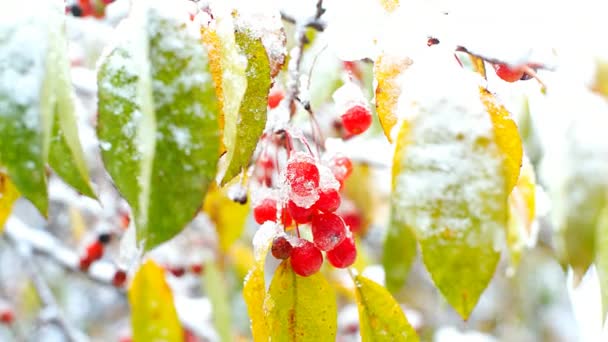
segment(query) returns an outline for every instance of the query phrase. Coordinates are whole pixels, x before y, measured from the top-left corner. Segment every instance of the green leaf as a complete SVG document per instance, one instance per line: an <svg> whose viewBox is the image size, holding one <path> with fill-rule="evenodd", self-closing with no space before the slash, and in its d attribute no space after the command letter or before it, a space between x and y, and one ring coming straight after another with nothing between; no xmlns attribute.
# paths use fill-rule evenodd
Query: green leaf
<svg viewBox="0 0 608 342"><path fill-rule="evenodd" d="M145 14L128 18L135 28L123 33L126 37L102 62L98 75L99 103L98 133L104 162L117 187L134 210L138 241L148 250L172 238L179 233L194 216L202 204L209 184L215 177L219 139L217 99L208 67L208 58L197 31L187 26L192 24L169 4L140 2L141 10L132 12Z"/></svg>
<svg viewBox="0 0 608 342"><path fill-rule="evenodd" d="M363 342L374 341L396 341L411 342L420 341L415 331L408 321L401 307L384 287L362 276L356 275L353 279L355 283L355 291L359 315L361 337Z"/></svg>
<svg viewBox="0 0 608 342"><path fill-rule="evenodd" d="M220 271L216 262L214 261L205 262L205 270L203 278L203 282L206 290L206 293L210 300L212 307L213 318L214 324L221 341L226 342L233 341L231 324L232 320L231 317L229 297L225 278Z"/></svg>
<svg viewBox="0 0 608 342"><path fill-rule="evenodd" d="M245 73L247 80L247 84L237 117L226 116L226 121L224 134L227 150L226 161L227 165L221 184L225 184L241 172L248 164L265 127L268 102L267 98L271 83L269 62L267 54L261 39L254 36L247 30L234 32L236 43L247 59L248 64ZM228 120L237 120L234 123Z"/></svg>
<svg viewBox="0 0 608 342"><path fill-rule="evenodd" d="M386 285L390 292L394 293L401 289L404 285L417 253L417 245L415 236L410 228L393 219L395 215L391 214L391 219L384 245L382 263L385 269Z"/></svg>
<svg viewBox="0 0 608 342"><path fill-rule="evenodd" d="M137 272L128 290L128 298L131 311L131 319L133 338L133 342L155 341L180 342L184 341L184 333L175 308L173 298L172 292L165 279L165 274L163 269L151 260L146 261Z"/></svg>
<svg viewBox="0 0 608 342"><path fill-rule="evenodd" d="M393 166L393 189L392 196L394 221L414 231L421 248L423 260L435 284L447 300L464 319L468 317L493 275L500 255L495 249L495 243L503 241L508 211L507 203L511 161L501 147L491 116L481 101L475 85L466 83L467 79L462 78L463 83L430 95L435 97L435 102L429 97L420 105L418 114L403 124L398 137Z"/></svg>
<svg viewBox="0 0 608 342"><path fill-rule="evenodd" d="M295 274L288 261L283 261L275 272L268 294L264 303L272 341L334 341L336 337L337 323L337 311L336 296L333 289L320 272L308 277L302 277Z"/></svg>

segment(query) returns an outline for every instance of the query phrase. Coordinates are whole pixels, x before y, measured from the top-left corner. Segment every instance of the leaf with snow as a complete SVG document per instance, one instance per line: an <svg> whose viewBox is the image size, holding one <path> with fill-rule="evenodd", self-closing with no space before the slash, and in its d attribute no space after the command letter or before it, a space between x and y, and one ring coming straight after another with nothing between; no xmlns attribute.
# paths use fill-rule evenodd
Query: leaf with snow
<svg viewBox="0 0 608 342"><path fill-rule="evenodd" d="M229 197L225 188L222 189L212 186L205 197L203 209L214 223L218 236L220 248L224 251L228 251L231 246L241 235L245 227L246 221L250 211L250 206L247 204L241 204L236 202Z"/></svg>
<svg viewBox="0 0 608 342"><path fill-rule="evenodd" d="M337 309L336 296L333 289L320 272L308 277L302 277L295 274L288 260L281 263L274 275L264 305L267 317L268 327L272 341L293 341L297 340L310 341L334 341L336 337L337 325Z"/></svg>
<svg viewBox="0 0 608 342"><path fill-rule="evenodd" d="M355 291L359 315L361 337L363 342L378 341L392 341L413 342L420 341L415 331L408 321L402 308L385 288L371 280L359 275L357 275L352 278L355 283Z"/></svg>
<svg viewBox="0 0 608 342"><path fill-rule="evenodd" d="M172 238L181 231L194 216L202 204L208 185L215 176L219 139L217 116L217 103L211 75L208 70L208 59L206 51L200 43L200 33L193 28L182 8L160 1L138 1L134 6L140 6L123 25L122 39L103 60L99 69L98 80L99 113L98 132L105 165L119 190L133 209L138 240L148 250Z"/></svg>
<svg viewBox="0 0 608 342"><path fill-rule="evenodd" d="M131 325L134 341L174 341L176 342L184 340L184 333L175 308L173 295L170 288L165 279L165 273L162 267L158 265L151 260L147 260L139 269L135 275L128 290L128 299L130 307L131 317Z"/></svg>
<svg viewBox="0 0 608 342"><path fill-rule="evenodd" d="M267 255L271 247L273 239L280 231L279 227L275 223L268 221L262 225L256 233L253 240L254 250L254 265L245 279L243 290L243 295L251 322L251 328L253 339L257 341L265 341L269 340L270 333L264 308L264 303L266 292L264 273L264 267Z"/></svg>
<svg viewBox="0 0 608 342"><path fill-rule="evenodd" d="M387 234L385 238L383 250L382 262L385 271L386 285L389 291L394 293L400 290L404 285L417 254L417 244L415 235L410 228L394 219L395 215L391 213L391 218ZM391 208L392 211L397 209Z"/></svg>
<svg viewBox="0 0 608 342"><path fill-rule="evenodd" d="M374 63L374 74L377 84L375 91L376 101L376 110L385 135L390 142L394 142L391 133L393 128L397 123L398 119L397 112L397 105L401 89L399 82L399 76L412 64L412 60L406 57L399 57L384 53L379 56Z"/></svg>
<svg viewBox="0 0 608 342"><path fill-rule="evenodd" d="M202 280L205 287L206 293L210 300L212 305L213 321L221 341L226 342L233 341L232 332L232 322L230 308L230 303L226 286L226 280L220 271L219 266L213 259L205 263L205 271Z"/></svg>
<svg viewBox="0 0 608 342"><path fill-rule="evenodd" d="M506 236L507 240L507 246L510 250L512 265L517 266L520 260L523 249L530 244L533 238L533 223L536 215L535 206L535 195L536 179L533 167L527 157L524 157L522 168L519 178L509 197L509 219Z"/></svg>
<svg viewBox="0 0 608 342"><path fill-rule="evenodd" d="M420 244L423 260L432 277L435 284L447 300L464 319L468 317L493 275L500 255L494 247L503 240L507 216L508 181L506 163L501 151L491 117L479 97L476 84L462 71L455 70L453 74L439 73L427 82L433 85L427 87L425 97L418 99L418 113L404 122L399 133L393 164L393 188L392 197L394 221L414 231Z"/></svg>
<svg viewBox="0 0 608 342"><path fill-rule="evenodd" d="M20 195L15 186L11 181L8 176L8 175L0 171L0 233L2 233L4 226L4 224L11 213L14 202L18 199Z"/></svg>
<svg viewBox="0 0 608 342"><path fill-rule="evenodd" d="M224 140L227 150L224 162L226 170L223 174L221 184L225 184L239 174L243 169L247 167L266 124L267 102L268 93L271 83L269 61L261 39L256 38L250 31L235 31L235 39L239 49L247 58L247 67L245 71L246 79L246 90L243 97L236 117L226 116L224 135Z"/></svg>

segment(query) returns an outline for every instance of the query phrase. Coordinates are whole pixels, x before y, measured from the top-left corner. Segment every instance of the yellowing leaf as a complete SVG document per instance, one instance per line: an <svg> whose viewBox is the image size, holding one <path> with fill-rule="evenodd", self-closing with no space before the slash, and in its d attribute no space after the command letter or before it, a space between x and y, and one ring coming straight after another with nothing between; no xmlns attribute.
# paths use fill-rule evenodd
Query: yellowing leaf
<svg viewBox="0 0 608 342"><path fill-rule="evenodd" d="M495 249L495 242L504 239L504 232L507 221L508 182L503 151L495 138L495 129L492 121L480 99L476 84L457 72L452 77L463 77L457 80L445 80L441 74L429 81L433 84L442 83L442 91L430 93L426 99L420 103L417 114L404 122L398 138L393 164L392 219L398 224L413 231L420 244L423 260L435 284L446 299L464 319L468 317L493 275L500 255Z"/></svg>
<svg viewBox="0 0 608 342"><path fill-rule="evenodd" d="M220 136L223 136L224 127L225 125L224 102L222 68L222 64L221 60L222 56L222 44L216 30L212 28L203 28L201 31L202 40L207 48L209 63L209 68L213 81L218 102L219 115L218 116L218 122L220 130ZM225 147L222 139L220 142L220 152L224 153Z"/></svg>
<svg viewBox="0 0 608 342"><path fill-rule="evenodd" d="M215 224L218 235L220 247L223 251L227 251L230 247L242 234L249 212L249 204L241 204L234 201L227 196L227 189L219 189L213 186L208 192L205 198L203 209Z"/></svg>
<svg viewBox="0 0 608 342"><path fill-rule="evenodd" d="M509 221L507 233L507 245L511 253L511 259L514 265L518 265L522 251L529 241L532 234L532 224L535 218L535 187L536 183L534 170L527 157L524 156L524 160L519 178L509 197Z"/></svg>
<svg viewBox="0 0 608 342"><path fill-rule="evenodd" d="M595 250L596 248L595 263L600 284L602 308L602 321L604 321L608 310L608 231L608 204L602 211L599 216L596 229L596 243Z"/></svg>
<svg viewBox="0 0 608 342"><path fill-rule="evenodd" d="M248 273L250 269L254 268L255 261L253 255L253 251L249 244L238 241L236 243L232 244L228 251L228 254L231 260L231 264L233 265L233 269L236 274L238 279L244 279Z"/></svg>
<svg viewBox="0 0 608 342"><path fill-rule="evenodd" d="M400 57L382 54L378 57L374 64L374 75L377 81L377 86L375 91L376 95L376 110L385 135L390 142L392 142L391 132L398 120L397 114L396 114L398 99L401 93L401 91L398 79L402 72L406 70L413 62L408 58Z"/></svg>
<svg viewBox="0 0 608 342"><path fill-rule="evenodd" d="M473 54L468 54L469 57L471 61L473 70L478 73L485 79L487 78L485 64L483 59L477 56L471 55Z"/></svg>
<svg viewBox="0 0 608 342"><path fill-rule="evenodd" d="M18 199L19 193L14 185L5 173L0 172L0 233L2 233L6 220L10 214L12 210L13 203Z"/></svg>
<svg viewBox="0 0 608 342"><path fill-rule="evenodd" d="M419 341L417 334L407 320L401 307L384 287L362 276L358 275L354 277L356 296L359 314L360 328L361 337L363 342L374 341L393 341L412 342Z"/></svg>
<svg viewBox="0 0 608 342"><path fill-rule="evenodd" d="M269 340L270 332L267 324L267 320L264 309L264 303L266 292L264 274L264 266L267 254L271 247L273 238L279 231L276 225L270 222L265 222L259 229L254 237L254 254L255 264L246 277L243 290L243 294L247 307L251 323L252 336L255 341L265 341Z"/></svg>
<svg viewBox="0 0 608 342"><path fill-rule="evenodd" d="M174 305L172 292L165 280L164 270L151 260L147 260L140 268L137 272L128 290L128 296L131 312L131 322L134 342L158 341L177 342L183 342L184 338L184 333Z"/></svg>
<svg viewBox="0 0 608 342"><path fill-rule="evenodd" d="M505 159L505 166L508 178L507 186L507 190L511 191L517 182L522 164L523 152L523 147L521 138L518 131L517 126L504 106L497 102L493 95L483 88L480 88L482 101L491 117L494 128L496 143Z"/></svg>
<svg viewBox="0 0 608 342"><path fill-rule="evenodd" d="M337 306L335 292L320 272L308 277L302 277L295 274L290 265L289 261L283 261L276 271L264 304L267 317L268 326L272 341L334 341L336 337L337 325Z"/></svg>
<svg viewBox="0 0 608 342"><path fill-rule="evenodd" d="M596 77L594 85L592 86L592 90L604 96L604 97L608 97L608 61L604 59L600 59L596 61Z"/></svg>
<svg viewBox="0 0 608 342"><path fill-rule="evenodd" d="M385 270L386 286L388 290L394 293L402 288L406 280L417 253L417 245L415 236L410 228L394 219L395 215L391 214L391 219L387 234L385 238L383 251L382 262Z"/></svg>
<svg viewBox="0 0 608 342"><path fill-rule="evenodd" d="M226 286L226 280L216 262L211 260L205 264L205 271L203 277L203 282L205 287L206 293L210 300L212 306L213 320L215 327L222 342L228 342L233 341L232 332L232 322L230 308L230 303Z"/></svg>

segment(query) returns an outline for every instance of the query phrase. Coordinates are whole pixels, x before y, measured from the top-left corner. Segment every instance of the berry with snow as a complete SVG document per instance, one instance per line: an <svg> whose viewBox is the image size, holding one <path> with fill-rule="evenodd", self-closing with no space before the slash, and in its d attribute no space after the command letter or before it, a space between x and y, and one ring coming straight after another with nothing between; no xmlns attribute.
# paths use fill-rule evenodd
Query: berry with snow
<svg viewBox="0 0 608 342"><path fill-rule="evenodd" d="M343 219L332 213L322 213L324 214L314 215L311 226L314 243L320 250L327 251L332 249L346 238L346 229Z"/></svg>
<svg viewBox="0 0 608 342"><path fill-rule="evenodd" d="M314 207L320 211L327 213L333 212L337 210L341 202L340 195L337 190L329 188L330 189L321 189L319 192L319 198L315 204Z"/></svg>
<svg viewBox="0 0 608 342"><path fill-rule="evenodd" d="M369 109L361 105L354 105L347 109L345 113L341 115L342 123L345 130L350 133L355 135L360 134L366 131L371 125L372 121L372 117Z"/></svg>

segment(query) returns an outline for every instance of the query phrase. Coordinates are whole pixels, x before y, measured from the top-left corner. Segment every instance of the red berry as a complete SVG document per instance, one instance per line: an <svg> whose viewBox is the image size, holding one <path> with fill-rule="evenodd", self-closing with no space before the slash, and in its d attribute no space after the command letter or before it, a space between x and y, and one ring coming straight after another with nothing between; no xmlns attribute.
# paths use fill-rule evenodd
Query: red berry
<svg viewBox="0 0 608 342"><path fill-rule="evenodd" d="M290 242L286 238L285 236L279 236L274 238L271 249L271 252L274 257L278 259L288 259L291 254L293 248Z"/></svg>
<svg viewBox="0 0 608 342"><path fill-rule="evenodd" d="M332 158L329 165L332 172L337 180L341 183L345 181L352 173L353 169L353 165L350 159L344 155L338 154Z"/></svg>
<svg viewBox="0 0 608 342"><path fill-rule="evenodd" d="M363 76L361 71L355 61L344 61L343 63L343 67L345 71L349 74L349 76L353 77L359 80L362 80Z"/></svg>
<svg viewBox="0 0 608 342"><path fill-rule="evenodd" d="M291 157L287 165L286 172L286 177L293 193L298 196L307 197L316 193L319 183L320 176L319 171L312 157L304 153L300 152Z"/></svg>
<svg viewBox="0 0 608 342"><path fill-rule="evenodd" d="M355 243L353 238L350 235L334 248L326 253L328 261L335 267L340 268L345 268L351 266L354 262L356 258L357 254Z"/></svg>
<svg viewBox="0 0 608 342"><path fill-rule="evenodd" d="M0 310L0 323L2 323L8 325L12 324L14 320L14 315L12 310L7 308L5 309Z"/></svg>
<svg viewBox="0 0 608 342"><path fill-rule="evenodd" d="M372 117L370 111L366 107L359 105L355 105L351 107L341 116L343 125L347 132L354 134L358 134L362 133L367 130L370 126L372 122Z"/></svg>
<svg viewBox="0 0 608 342"><path fill-rule="evenodd" d="M179 267L179 266L177 267L172 267L168 268L168 271L173 275L176 277L182 277L185 273L185 268L183 267Z"/></svg>
<svg viewBox="0 0 608 342"><path fill-rule="evenodd" d="M268 99L268 108L273 109L277 107L285 96L285 94L283 90L279 88L274 88L269 92Z"/></svg>
<svg viewBox="0 0 608 342"><path fill-rule="evenodd" d="M104 245L98 240L97 240L88 245L86 249L86 254L87 258L93 261L99 260L103 255L104 251Z"/></svg>
<svg viewBox="0 0 608 342"><path fill-rule="evenodd" d="M112 284L116 287L121 287L124 285L127 278L127 275L125 271L120 269L115 272L115 273L112 280Z"/></svg>
<svg viewBox="0 0 608 342"><path fill-rule="evenodd" d="M309 223L310 222L315 211L314 207L306 208L302 208L297 206L291 199L288 203L288 209L289 213L295 222L301 224Z"/></svg>
<svg viewBox="0 0 608 342"><path fill-rule="evenodd" d="M82 257L79 261L79 269L83 271L87 271L89 268L92 262L92 261L90 258L86 257Z"/></svg>
<svg viewBox="0 0 608 342"><path fill-rule="evenodd" d="M123 229L127 229L130 223L130 217L128 213L122 213L120 216L120 225Z"/></svg>
<svg viewBox="0 0 608 342"><path fill-rule="evenodd" d="M360 215L358 213L354 212L351 212L341 215L342 218L349 230L354 233L359 232L362 226L362 219Z"/></svg>
<svg viewBox="0 0 608 342"><path fill-rule="evenodd" d="M285 207L284 206L281 210L281 222L285 228L291 226L292 222L292 218L287 208Z"/></svg>
<svg viewBox="0 0 608 342"><path fill-rule="evenodd" d="M302 240L299 244L293 247L290 259L291 265L295 273L304 277L309 276L319 271L323 262L323 257L321 251L312 243L306 240Z"/></svg>
<svg viewBox="0 0 608 342"><path fill-rule="evenodd" d="M259 224L262 224L267 221L271 221L275 222L277 219L277 205L276 200L270 198L266 198L260 203L255 207L253 212L255 221Z"/></svg>
<svg viewBox="0 0 608 342"><path fill-rule="evenodd" d="M327 251L332 249L346 238L346 228L342 219L338 216L332 213L326 213L324 214L315 215L313 218L311 227L313 236L314 243L320 250Z"/></svg>
<svg viewBox="0 0 608 342"><path fill-rule="evenodd" d="M119 338L119 342L132 342L132 337L130 336L122 336Z"/></svg>
<svg viewBox="0 0 608 342"><path fill-rule="evenodd" d="M191 272L197 275L198 275L202 274L203 268L202 264L192 264L190 268Z"/></svg>
<svg viewBox="0 0 608 342"><path fill-rule="evenodd" d="M340 205L341 201L340 196L337 190L329 188L330 189L322 189L319 193L319 198L315 204L314 207L319 210L327 213L336 211Z"/></svg>
<svg viewBox="0 0 608 342"><path fill-rule="evenodd" d="M497 75L503 80L507 82L515 82L521 79L525 73L522 67L511 67L505 64L493 64L494 68Z"/></svg>

